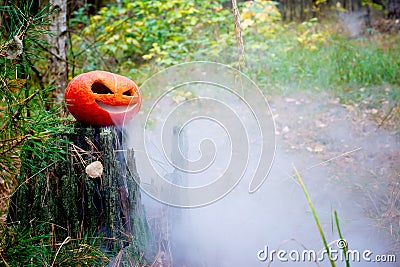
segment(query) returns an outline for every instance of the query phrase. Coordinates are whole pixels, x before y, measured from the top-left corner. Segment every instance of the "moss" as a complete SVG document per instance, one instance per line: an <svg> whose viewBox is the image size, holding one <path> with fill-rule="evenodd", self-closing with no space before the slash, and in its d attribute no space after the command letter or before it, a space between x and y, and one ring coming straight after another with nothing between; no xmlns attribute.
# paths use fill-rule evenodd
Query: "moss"
<svg viewBox="0 0 400 267"><path fill-rule="evenodd" d="M26 157L22 159L27 162L21 170L20 177L21 185L12 198L12 206L9 213L9 221L20 221L25 225L33 220L50 223L42 225L42 233L51 233L61 240L69 236L78 238L87 233L95 233L95 235L104 237L103 249L115 253L128 248L130 254L138 256L144 249L149 238L148 228L140 198L140 193L135 179L139 175L135 172L131 173L126 165L123 153L115 152L121 149L120 142L121 135L115 127L94 128L77 124L74 133L59 138L65 140L59 148L64 151L66 156L52 164L50 156L43 159L49 162L34 160L34 153L27 153L35 150L35 144L31 144L25 153ZM99 178L90 178L85 172L85 166L96 160L102 162L104 170L103 175ZM135 165L133 150L128 155L128 163ZM41 168L44 170L33 176L32 171ZM26 183L23 182L30 177L34 177ZM57 227L50 227L53 222Z"/></svg>

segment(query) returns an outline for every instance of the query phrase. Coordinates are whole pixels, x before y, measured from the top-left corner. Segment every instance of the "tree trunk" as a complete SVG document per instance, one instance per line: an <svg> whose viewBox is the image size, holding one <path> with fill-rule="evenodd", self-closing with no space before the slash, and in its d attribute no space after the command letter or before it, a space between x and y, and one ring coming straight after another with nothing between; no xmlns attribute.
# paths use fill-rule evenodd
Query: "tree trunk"
<svg viewBox="0 0 400 267"><path fill-rule="evenodd" d="M47 76L48 81L54 85L55 89L54 94L58 103L62 103L64 96L64 92L68 82L67 46L67 0L50 0L50 4L51 4L54 10L52 17L52 23L49 27L49 31L53 33L49 38L51 56L51 60L50 67L48 71Z"/></svg>
<svg viewBox="0 0 400 267"><path fill-rule="evenodd" d="M61 240L67 237L78 238L86 234L104 237L104 249L115 253L129 247L129 252L138 255L144 251L144 247L149 240L148 229L137 183L139 179L136 169L134 154L132 150L128 151L126 162L120 142L120 132L114 127L95 128L77 125L74 133L60 138L68 141L68 143L60 143L61 149L67 151L65 159L50 166L39 175L32 176L27 168L21 168L20 186L11 198L8 219L9 223L18 221L23 225L27 225L34 220L38 222L48 222L44 227L43 232L51 234ZM103 164L103 171L100 177L92 178L87 174L86 167L95 160ZM49 227L53 224L58 227Z"/></svg>
<svg viewBox="0 0 400 267"><path fill-rule="evenodd" d="M299 21L302 22L304 21L304 0L300 0L300 10L299 17Z"/></svg>

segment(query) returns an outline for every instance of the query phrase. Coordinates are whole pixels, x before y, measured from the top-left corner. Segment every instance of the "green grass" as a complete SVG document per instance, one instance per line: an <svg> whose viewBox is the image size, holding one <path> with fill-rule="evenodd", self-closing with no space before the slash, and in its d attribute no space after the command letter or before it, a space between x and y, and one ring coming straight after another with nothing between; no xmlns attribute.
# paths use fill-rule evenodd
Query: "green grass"
<svg viewBox="0 0 400 267"><path fill-rule="evenodd" d="M336 210L334 210L334 216L335 222L339 236L341 241L344 241L344 246L342 246L342 249L345 256L346 267L350 267L350 263L348 255L348 250L347 243L343 237L340 227L338 214Z"/></svg>
<svg viewBox="0 0 400 267"><path fill-rule="evenodd" d="M109 260L107 256L99 249L101 242L101 237L93 238L89 235L85 235L81 238L75 239L69 237L63 240L59 240L50 233L46 234L40 234L39 231L44 223L37 223L32 220L31 225L24 226L16 224L12 225L0 224L0 265L9 267L28 266L104 266Z"/></svg>
<svg viewBox="0 0 400 267"><path fill-rule="evenodd" d="M323 242L325 250L327 253L331 266L334 267L336 266L331 254L330 249L326 240L326 238L321 225L314 206L306 187L299 173L295 167L294 168L295 176L296 176L299 183L302 189L311 209L312 213L318 229L318 231Z"/></svg>
<svg viewBox="0 0 400 267"><path fill-rule="evenodd" d="M320 222L313 203L307 189L301 176L297 169L293 167L295 175L299 184L302 189L310 207L313 215L314 220L316 224L322 241L324 245L325 250L327 253L331 266L335 267L336 265L332 257L330 249ZM350 264L348 256L348 249L346 240L344 238L340 227L338 214L336 210L334 210L334 222L336 226L339 238L336 242L339 247L339 242L342 242L340 248L342 249L345 256L346 267L350 267ZM333 224L332 227L333 229Z"/></svg>
<svg viewBox="0 0 400 267"><path fill-rule="evenodd" d="M355 104L363 109L377 109L380 117L375 119L379 125L388 118L393 120L392 125L396 125L400 119L400 111L398 103L400 102L400 35L394 35L377 33L357 39L350 39L335 26L335 21L318 23L314 22L303 25L277 25L276 34L266 37L254 36L254 32L244 34L247 64L243 71L252 78L267 95L283 95L295 92L307 91L326 92L335 97L339 97L342 103Z"/></svg>
<svg viewBox="0 0 400 267"><path fill-rule="evenodd" d="M369 38L358 40L349 39L331 32L324 44L317 44L315 50L299 45L292 39L283 38L275 42L273 47L267 47L249 51L247 56L250 67L249 71L257 73L256 79L262 81L265 75L268 79L268 86L281 88L287 86L296 86L296 89L311 89L330 90L336 93L341 93L365 87L375 87L385 83L398 89L400 85L399 79L400 61L400 46L393 44L384 50L381 46L385 44L385 38L397 39L397 43L400 43L400 38L396 36L383 36L379 38ZM299 35L296 30L282 34ZM398 90L396 95L390 97L398 97Z"/></svg>

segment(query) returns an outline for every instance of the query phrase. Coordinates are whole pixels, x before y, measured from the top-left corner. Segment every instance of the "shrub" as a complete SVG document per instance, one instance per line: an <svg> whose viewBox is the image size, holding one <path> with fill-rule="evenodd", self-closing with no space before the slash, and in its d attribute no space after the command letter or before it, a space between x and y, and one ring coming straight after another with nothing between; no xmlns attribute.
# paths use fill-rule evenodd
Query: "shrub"
<svg viewBox="0 0 400 267"><path fill-rule="evenodd" d="M157 65L167 66L194 59L193 54L201 54L203 50L207 50L211 47L224 41L231 27L229 16L229 10L222 8L218 1L210 0L205 1L195 0L167 0L145 1L131 1L125 0L120 3L112 4L102 8L98 14L89 18L83 16L81 20L87 20L87 26L78 34L73 37L72 48L80 47L80 51L75 52L76 59L81 65L80 71L86 71L101 68L109 69L117 65L121 73L125 73L136 67L151 61Z"/></svg>

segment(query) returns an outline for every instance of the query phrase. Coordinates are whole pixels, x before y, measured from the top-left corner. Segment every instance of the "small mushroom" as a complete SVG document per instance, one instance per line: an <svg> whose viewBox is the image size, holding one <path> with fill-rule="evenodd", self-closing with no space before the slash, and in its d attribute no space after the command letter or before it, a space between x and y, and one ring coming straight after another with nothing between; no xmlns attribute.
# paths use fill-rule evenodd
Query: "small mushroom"
<svg viewBox="0 0 400 267"><path fill-rule="evenodd" d="M101 162L99 161L95 161L91 163L85 168L85 170L86 174L90 177L92 178L96 178L101 177L101 176L103 172L103 166Z"/></svg>

